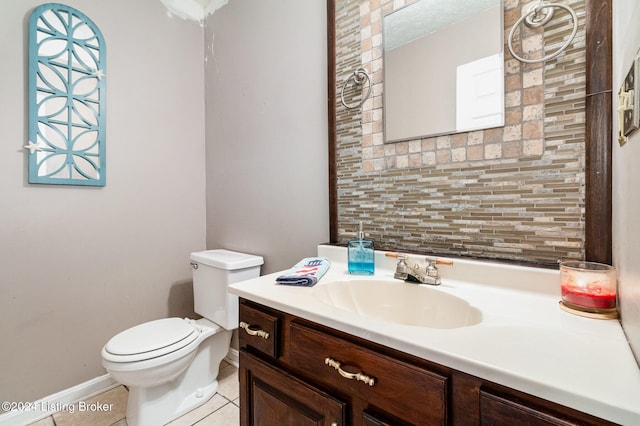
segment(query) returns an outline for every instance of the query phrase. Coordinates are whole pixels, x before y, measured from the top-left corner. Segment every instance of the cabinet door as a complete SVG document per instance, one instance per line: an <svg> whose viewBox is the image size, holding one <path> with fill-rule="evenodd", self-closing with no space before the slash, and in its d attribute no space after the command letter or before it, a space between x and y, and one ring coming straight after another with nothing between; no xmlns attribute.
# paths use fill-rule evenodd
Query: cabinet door
<svg viewBox="0 0 640 426"><path fill-rule="evenodd" d="M285 425L308 426L340 426L345 425L346 404L320 390L261 360L241 348L240 355L240 368L241 426L281 426Z"/></svg>

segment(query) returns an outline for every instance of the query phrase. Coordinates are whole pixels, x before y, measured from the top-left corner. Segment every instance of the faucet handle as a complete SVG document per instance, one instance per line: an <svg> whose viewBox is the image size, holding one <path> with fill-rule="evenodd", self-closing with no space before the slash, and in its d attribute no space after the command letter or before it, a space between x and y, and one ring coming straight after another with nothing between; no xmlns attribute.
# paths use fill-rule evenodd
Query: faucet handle
<svg viewBox="0 0 640 426"><path fill-rule="evenodd" d="M451 266L453 265L453 261L436 258L425 257L425 261L427 262L426 272L429 277L439 278L439 271L436 265L440 265Z"/></svg>
<svg viewBox="0 0 640 426"><path fill-rule="evenodd" d="M396 258L399 260L408 260L408 255L398 253L388 252L384 254L387 257Z"/></svg>
<svg viewBox="0 0 640 426"><path fill-rule="evenodd" d="M438 265L453 266L454 261L437 258L427 257L426 256L425 261L433 266Z"/></svg>
<svg viewBox="0 0 640 426"><path fill-rule="evenodd" d="M396 271L393 278L404 280L408 278L407 270L408 266L405 260L408 260L408 256L403 254L395 253L385 253L385 256L398 259L398 262L396 266Z"/></svg>
<svg viewBox="0 0 640 426"><path fill-rule="evenodd" d="M397 267L397 271L400 272L401 270L404 272L407 265L406 261L409 259L409 256L404 254L396 253L385 253L385 256L393 258L398 259Z"/></svg>

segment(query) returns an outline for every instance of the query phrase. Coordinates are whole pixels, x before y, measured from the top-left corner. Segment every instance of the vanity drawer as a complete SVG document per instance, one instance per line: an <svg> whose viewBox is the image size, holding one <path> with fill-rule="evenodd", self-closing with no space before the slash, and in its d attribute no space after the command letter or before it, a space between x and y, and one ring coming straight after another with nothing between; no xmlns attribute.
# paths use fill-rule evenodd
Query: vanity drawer
<svg viewBox="0 0 640 426"><path fill-rule="evenodd" d="M249 305L245 303L241 303L239 309L239 343L240 347L251 347L261 352L274 358L278 358L280 354L280 324L282 321L278 312L272 312Z"/></svg>
<svg viewBox="0 0 640 426"><path fill-rule="evenodd" d="M288 356L292 368L302 374L314 377L315 381L341 394L356 395L373 407L383 407L390 415L405 419L412 423L424 425L438 425L447 423L447 412L448 378L442 375L373 351L357 344L307 326L296 321L292 321L289 326L290 342L288 349Z"/></svg>
<svg viewBox="0 0 640 426"><path fill-rule="evenodd" d="M565 426L576 425L572 423L553 417L546 413L537 410L531 407L501 397L481 390L480 395L480 403L481 425L510 425L517 421L526 421L526 424L534 426L545 426L552 425Z"/></svg>
<svg viewBox="0 0 640 426"><path fill-rule="evenodd" d="M489 390L480 388L480 425L499 426L509 426L515 424L524 424L534 426L605 426L615 424L604 420L554 404L544 400L531 401L534 397L523 395L518 396L516 391L508 390L509 394L500 392L495 393Z"/></svg>

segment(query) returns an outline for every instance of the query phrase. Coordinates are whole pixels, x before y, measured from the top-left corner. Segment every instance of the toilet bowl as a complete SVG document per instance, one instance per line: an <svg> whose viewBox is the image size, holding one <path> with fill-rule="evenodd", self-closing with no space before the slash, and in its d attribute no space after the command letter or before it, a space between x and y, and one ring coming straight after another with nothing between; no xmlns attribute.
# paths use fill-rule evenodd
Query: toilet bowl
<svg viewBox="0 0 640 426"><path fill-rule="evenodd" d="M262 257L224 250L210 250L191 254L191 263L193 271L195 311L204 317L197 320L177 318L166 318L148 322L135 326L112 337L102 349L102 364L115 380L127 386L129 391L126 419L129 426L162 425L178 417L206 402L218 389L217 377L220 363L228 353L233 329L238 326L238 298L226 292L229 284L259 276Z"/></svg>

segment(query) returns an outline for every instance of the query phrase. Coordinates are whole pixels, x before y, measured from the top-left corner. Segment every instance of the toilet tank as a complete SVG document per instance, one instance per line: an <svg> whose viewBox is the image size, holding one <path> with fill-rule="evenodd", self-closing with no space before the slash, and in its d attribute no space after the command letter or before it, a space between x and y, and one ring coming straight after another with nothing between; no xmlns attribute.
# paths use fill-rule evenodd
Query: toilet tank
<svg viewBox="0 0 640 426"><path fill-rule="evenodd" d="M227 289L228 285L253 278L259 277L261 266L264 262L262 257L223 249L193 252L190 257L193 275L194 309L196 313L228 330L232 330L238 327L239 303L238 297L229 293Z"/></svg>

